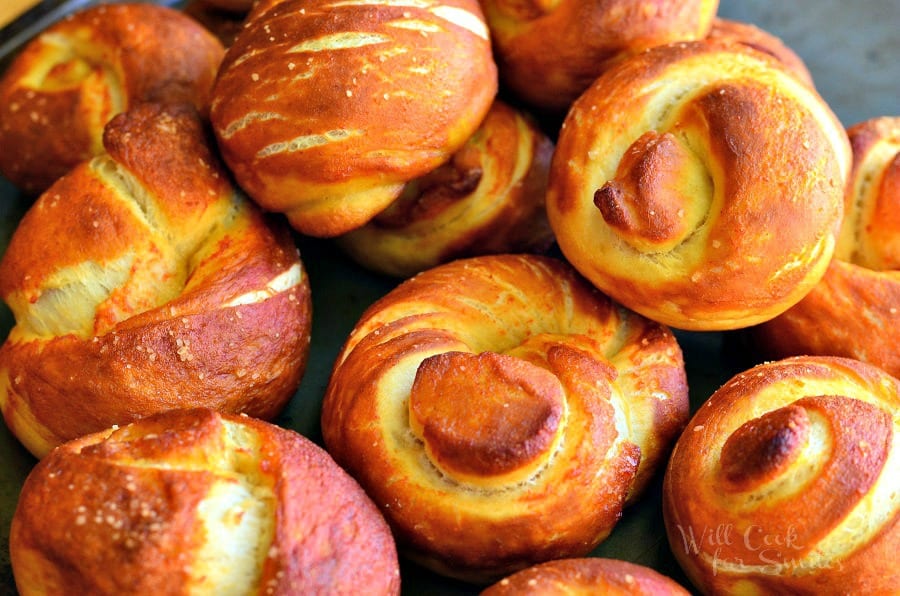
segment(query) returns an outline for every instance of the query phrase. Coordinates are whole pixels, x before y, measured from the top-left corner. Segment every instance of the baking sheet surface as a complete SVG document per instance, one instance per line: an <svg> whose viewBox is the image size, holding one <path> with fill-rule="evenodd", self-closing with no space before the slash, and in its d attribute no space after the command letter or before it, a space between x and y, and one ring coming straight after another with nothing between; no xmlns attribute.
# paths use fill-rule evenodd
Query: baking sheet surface
<svg viewBox="0 0 900 596"><path fill-rule="evenodd" d="M852 3L839 0L810 0L778 2L755 0L722 0L718 15L752 23L781 37L807 64L819 92L846 126L881 115L900 115L900 3L896 0L870 0ZM312 348L306 374L294 399L277 422L319 442L318 415L331 364L347 334L365 307L389 290L396 282L364 271L343 259L329 243L297 238L313 289L314 309ZM594 551L594 555L620 558L649 565L687 585L663 533L658 479L647 494L625 514L609 539ZM755 363L753 354L747 352L738 333L678 333L687 363L692 403L696 407L736 372ZM0 424L0 594L15 594L8 549L9 525L20 487L35 461ZM0 61L6 58L33 33L67 11L85 4L85 0L70 2L40 2L41 13L26 12L27 19L0 33ZM403 563L403 589L405 594L476 594L479 588L437 577L411 564ZM5 250L10 234L29 204L10 183L0 178L0 253ZM13 322L8 309L0 304L0 337L5 338Z"/></svg>

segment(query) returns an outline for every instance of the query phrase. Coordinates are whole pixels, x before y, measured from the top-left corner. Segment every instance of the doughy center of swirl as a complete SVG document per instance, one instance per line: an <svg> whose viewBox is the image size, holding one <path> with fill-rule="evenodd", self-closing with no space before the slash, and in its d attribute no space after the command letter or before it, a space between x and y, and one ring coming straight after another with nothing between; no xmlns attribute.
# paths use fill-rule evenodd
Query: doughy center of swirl
<svg viewBox="0 0 900 596"><path fill-rule="evenodd" d="M772 480L784 471L796 459L808 440L810 427L810 421L804 408L796 405L789 405L747 422L738 428L727 440L723 446L721 461L723 478L728 486L736 490L747 490Z"/></svg>
<svg viewBox="0 0 900 596"><path fill-rule="evenodd" d="M560 439L565 406L563 389L558 379L549 371L517 358L491 352L480 353L448 352L426 358L419 367L410 394L410 424L434 464L446 475L458 481L485 486L494 486L522 481L540 469L554 451Z"/></svg>
<svg viewBox="0 0 900 596"><path fill-rule="evenodd" d="M705 165L691 150L673 134L648 131L639 137L626 151L619 164L615 176L594 193L594 202L607 224L617 232L621 238L642 252L659 252L671 250L690 235L705 216L704 202L697 199L712 195L712 184Z"/></svg>

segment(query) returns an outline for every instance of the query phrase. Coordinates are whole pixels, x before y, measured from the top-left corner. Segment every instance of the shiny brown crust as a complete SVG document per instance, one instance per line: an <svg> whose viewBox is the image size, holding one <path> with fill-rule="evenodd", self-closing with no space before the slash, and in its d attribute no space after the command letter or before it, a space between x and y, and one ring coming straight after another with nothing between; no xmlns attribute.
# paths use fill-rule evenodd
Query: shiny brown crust
<svg viewBox="0 0 900 596"><path fill-rule="evenodd" d="M568 596L604 594L610 596L688 596L689 592L671 579L648 567L620 560L600 558L578 558L552 561L531 567L511 575L488 587L481 592L481 596Z"/></svg>
<svg viewBox="0 0 900 596"><path fill-rule="evenodd" d="M563 253L582 274L620 303L648 317L674 327L695 330L721 330L745 327L773 318L800 300L821 278L833 254L842 214L843 191L851 160L846 132L821 97L765 54L731 44L702 41L656 47L622 62L602 76L574 105L562 126L552 164L547 200L549 219Z"/></svg>
<svg viewBox="0 0 900 596"><path fill-rule="evenodd" d="M79 163L103 152L102 137L104 125L115 115L142 102L188 103L205 114L216 72L225 53L221 43L195 21L175 10L150 3L128 3L95 6L81 10L51 26L27 44L12 62L0 81L0 147L0 172L28 194L38 194Z"/></svg>
<svg viewBox="0 0 900 596"><path fill-rule="evenodd" d="M524 0L482 0L485 16L490 27L502 83L518 97L532 106L551 111L565 111L578 96L601 74L618 60L656 45L679 41L702 39L708 32L719 5L718 0L692 0L677 2L658 0Z"/></svg>
<svg viewBox="0 0 900 596"><path fill-rule="evenodd" d="M429 270L403 283L364 312L337 359L323 404L322 429L327 450L359 481L384 512L406 554L440 573L475 581L494 581L513 571L550 559L585 555L610 533L625 505L643 490L688 416L687 388L682 352L670 330L623 309L592 288L561 260L531 255L498 255L459 260Z"/></svg>
<svg viewBox="0 0 900 596"><path fill-rule="evenodd" d="M313 236L336 236L361 226L392 202L407 182L437 168L455 153L480 125L497 92L496 70L481 9L475 0L426 1L418 3L318 0L275 0L256 3L246 26L228 51L214 89L211 118L226 162L243 188L266 209L286 213L294 228Z"/></svg>
<svg viewBox="0 0 900 596"><path fill-rule="evenodd" d="M545 197L553 143L526 114L498 100L494 104L479 129L448 162L425 176L409 183L399 198L366 225L341 237L338 243L354 260L375 271L399 277L406 277L456 258L498 253L545 252L555 240L546 218Z"/></svg>
<svg viewBox="0 0 900 596"><path fill-rule="evenodd" d="M311 303L308 279L286 224L266 217L236 191L208 148L199 119L190 109L146 104L112 119L104 136L108 153L79 166L44 193L21 220L0 263L0 293L17 320L0 352L0 406L10 430L39 458L60 442L173 407L202 406L269 419L277 415L297 389L309 348Z"/></svg>
<svg viewBox="0 0 900 596"><path fill-rule="evenodd" d="M672 550L693 583L704 593L818 594L827 588L828 593L894 593L900 581L895 555L900 544L900 515L897 498L900 482L896 472L900 463L900 381L874 366L852 359L808 356L792 358L756 366L728 381L699 409L676 444L664 478L663 505L667 533Z"/></svg>
<svg viewBox="0 0 900 596"><path fill-rule="evenodd" d="M780 38L770 32L748 23L718 17L714 19L707 38L721 42L736 43L767 54L775 59L790 72L800 80L813 87L814 83L812 76L801 57Z"/></svg>
<svg viewBox="0 0 900 596"><path fill-rule="evenodd" d="M858 123L848 129L854 159L846 194L844 218L835 257L821 281L796 305L778 317L754 329L752 335L756 343L768 356L777 358L802 354L834 355L855 358L875 364L895 376L900 375L900 336L892 330L900 329L900 117L881 117Z"/></svg>
<svg viewBox="0 0 900 596"><path fill-rule="evenodd" d="M396 549L386 522L359 486L320 448L297 433L248 417L218 414L208 409L172 410L121 428L92 434L60 446L34 468L24 484L11 525L10 555L19 594L188 594L192 593L327 594L341 593L398 594L400 582Z"/></svg>

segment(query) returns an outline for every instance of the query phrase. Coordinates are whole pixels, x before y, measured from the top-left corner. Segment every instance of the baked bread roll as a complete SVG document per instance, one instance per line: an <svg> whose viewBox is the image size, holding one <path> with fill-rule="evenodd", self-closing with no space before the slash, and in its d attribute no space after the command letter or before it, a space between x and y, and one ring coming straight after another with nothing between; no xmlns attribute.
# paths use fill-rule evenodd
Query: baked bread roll
<svg viewBox="0 0 900 596"><path fill-rule="evenodd" d="M663 483L663 508L668 539L677 559L696 586L705 594L759 593L764 594L895 594L900 581L896 558L900 541L900 479L896 472L900 463L900 382L877 367L852 359L810 356L765 363L739 374L713 394L697 412L676 444Z"/></svg>
<svg viewBox="0 0 900 596"><path fill-rule="evenodd" d="M718 7L718 0L692 0L676 2L647 2L640 0L558 0L554 2L494 0L481 0L491 33L502 85L531 106L551 112L565 112L571 104L599 75L624 56L640 52L650 47L678 41L702 39L708 32Z"/></svg>
<svg viewBox="0 0 900 596"><path fill-rule="evenodd" d="M536 565L513 574L488 587L481 592L481 596L561 596L601 594L609 596L688 596L689 592L673 580L648 567L620 560L604 558L580 558L576 559L562 559Z"/></svg>
<svg viewBox="0 0 900 596"><path fill-rule="evenodd" d="M0 350L0 403L8 428L38 458L63 441L175 407L202 406L269 419L278 414L295 392L305 366L309 346L311 301L308 279L286 224L267 217L236 191L208 148L199 119L190 108L145 104L113 118L105 132L106 153L73 169L42 195L21 220L0 263L0 294L15 316L15 325Z"/></svg>
<svg viewBox="0 0 900 596"><path fill-rule="evenodd" d="M833 254L842 215L844 187L851 161L847 134L823 99L772 59L745 46L702 41L656 47L622 62L604 74L574 105L562 126L552 164L547 199L548 215L560 248L572 264L598 287L626 307L673 327L702 331L736 329L771 319L799 301L821 278Z"/></svg>
<svg viewBox="0 0 900 596"><path fill-rule="evenodd" d="M196 409L164 412L117 429L98 432L61 445L35 467L24 483L10 529L10 557L19 594L214 594L218 595L363 593L381 595L399 594L400 581L396 548L386 522L359 486L320 448L297 433L248 417L220 414L210 410Z"/></svg>
<svg viewBox="0 0 900 596"><path fill-rule="evenodd" d="M749 23L717 17L713 21L707 38L717 41L735 43L744 45L754 50L763 52L774 58L783 66L800 80L813 87L814 83L812 76L802 58L780 38L768 31Z"/></svg>
<svg viewBox="0 0 900 596"><path fill-rule="evenodd" d="M195 21L175 10L150 3L105 4L82 9L51 26L24 46L0 79L0 147L0 172L26 193L37 195L79 163L103 152L102 134L104 126L113 116L142 102L188 103L205 114L216 73L224 53L221 43Z"/></svg>
<svg viewBox="0 0 900 596"><path fill-rule="evenodd" d="M670 330L623 309L592 288L562 261L534 255L492 255L454 261L417 275L384 296L362 315L336 360L323 403L322 432L327 450L367 489L392 526L402 552L439 573L472 581L494 581L511 572L550 559L585 555L609 534L626 505L641 493L688 417L688 396L682 352Z"/></svg>
<svg viewBox="0 0 900 596"><path fill-rule="evenodd" d="M553 243L553 234L547 221L544 201L553 143L526 114L498 100L494 104L478 130L448 162L422 177L407 184L401 196L366 225L339 238L339 244L355 261L374 271L398 277L406 277L456 258L498 253L545 252Z"/></svg>
<svg viewBox="0 0 900 596"><path fill-rule="evenodd" d="M407 182L430 172L448 160L477 129L491 105L498 88L487 28L477 1L461 0L397 3L388 1L335 3L328 0L262 0L253 7L245 27L227 53L213 92L211 117L223 156L241 186L260 204L270 210L286 213L292 225L307 236L334 237L363 225L397 198Z"/></svg>
<svg viewBox="0 0 900 596"><path fill-rule="evenodd" d="M835 257L821 281L796 305L778 317L752 330L752 340L770 357L778 358L803 354L833 355L855 358L875 364L895 376L900 376L900 338L894 330L900 328L900 174L900 117L879 117L851 126L848 131L854 157L853 166L847 187L844 218Z"/></svg>

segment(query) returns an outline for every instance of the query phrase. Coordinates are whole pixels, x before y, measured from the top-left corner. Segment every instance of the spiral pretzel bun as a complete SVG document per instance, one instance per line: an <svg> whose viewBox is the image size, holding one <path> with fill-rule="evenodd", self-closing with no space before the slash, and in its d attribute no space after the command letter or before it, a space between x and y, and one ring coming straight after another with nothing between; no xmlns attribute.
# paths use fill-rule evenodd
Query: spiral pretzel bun
<svg viewBox="0 0 900 596"><path fill-rule="evenodd" d="M366 225L339 238L339 244L354 260L373 270L399 277L406 277L456 258L499 253L543 252L553 244L553 234L547 221L544 201L553 143L526 114L498 100L494 104L478 130L447 164L408 184L400 198Z"/></svg>
<svg viewBox="0 0 900 596"><path fill-rule="evenodd" d="M501 79L505 87L531 106L551 111L564 111L603 72L622 57L645 50L650 47L678 41L702 39L708 32L718 7L718 0L693 0L674 2L635 0L534 0L513 2L509 0L481 0L492 37Z"/></svg>
<svg viewBox="0 0 900 596"><path fill-rule="evenodd" d="M312 236L336 236L363 225L399 196L405 184L445 163L479 127L497 92L496 72L487 31L478 2L471 0L404 2L357 0L273 0L256 3L247 23L227 53L213 93L211 119L225 159L242 187L264 208L286 213L295 229Z"/></svg>
<svg viewBox="0 0 900 596"><path fill-rule="evenodd" d="M206 146L200 122L190 108L146 104L113 118L105 133L107 153L79 166L44 193L21 220L0 263L0 292L17 321L0 350L0 407L11 431L39 458L63 441L174 407L202 406L269 419L277 415L297 389L309 349L311 301L308 280L287 226L266 218L234 189Z"/></svg>
<svg viewBox="0 0 900 596"><path fill-rule="evenodd" d="M673 551L692 581L705 593L895 593L900 581L895 555L900 544L899 478L895 472L900 464L900 382L877 367L851 359L806 356L762 364L740 374L720 388L695 415L675 446L664 480L663 500L666 528Z"/></svg>
<svg viewBox="0 0 900 596"><path fill-rule="evenodd" d="M495 255L452 261L407 280L368 309L350 335L335 364L323 404L322 430L327 450L362 484L391 523L402 551L440 573L473 581L494 581L515 570L550 559L586 554L605 538L622 514L622 506L639 495L688 417L687 389L682 352L670 330L623 309L585 283L565 262L533 255Z"/></svg>
<svg viewBox="0 0 900 596"><path fill-rule="evenodd" d="M768 355L775 358L803 354L835 355L855 358L875 364L895 376L900 376L900 337L893 331L900 328L900 182L900 117L880 117L856 124L847 130L855 158L847 189L844 218L835 257L821 281L796 305L778 317L754 329L752 335L757 345Z"/></svg>
<svg viewBox="0 0 900 596"><path fill-rule="evenodd" d="M648 567L620 560L603 558L577 558L556 560L536 565L513 574L488 587L481 592L481 596L564 596L602 594L609 596L688 596L689 592L673 580Z"/></svg>
<svg viewBox="0 0 900 596"><path fill-rule="evenodd" d="M11 525L9 553L19 594L269 594L274 595L356 593L386 595L399 594L399 571L395 544L385 520L359 486L318 446L296 433L253 418L196 409L164 412L116 430L106 430L63 444L37 465L26 479Z"/></svg>
<svg viewBox="0 0 900 596"><path fill-rule="evenodd" d="M547 201L548 215L561 249L574 266L602 290L627 307L670 326L695 330L723 330L744 327L773 318L800 300L822 276L833 254L842 214L844 186L851 162L847 133L822 99L767 55L730 44L703 41L656 47L622 62L606 73L576 102L562 126L551 169Z"/></svg>
<svg viewBox="0 0 900 596"><path fill-rule="evenodd" d="M142 102L187 103L205 113L216 73L224 53L221 43L197 22L175 10L149 3L106 4L83 9L51 26L27 44L12 62L0 81L0 147L0 172L27 193L39 194L80 162L103 152L102 136L104 126L113 116Z"/></svg>

